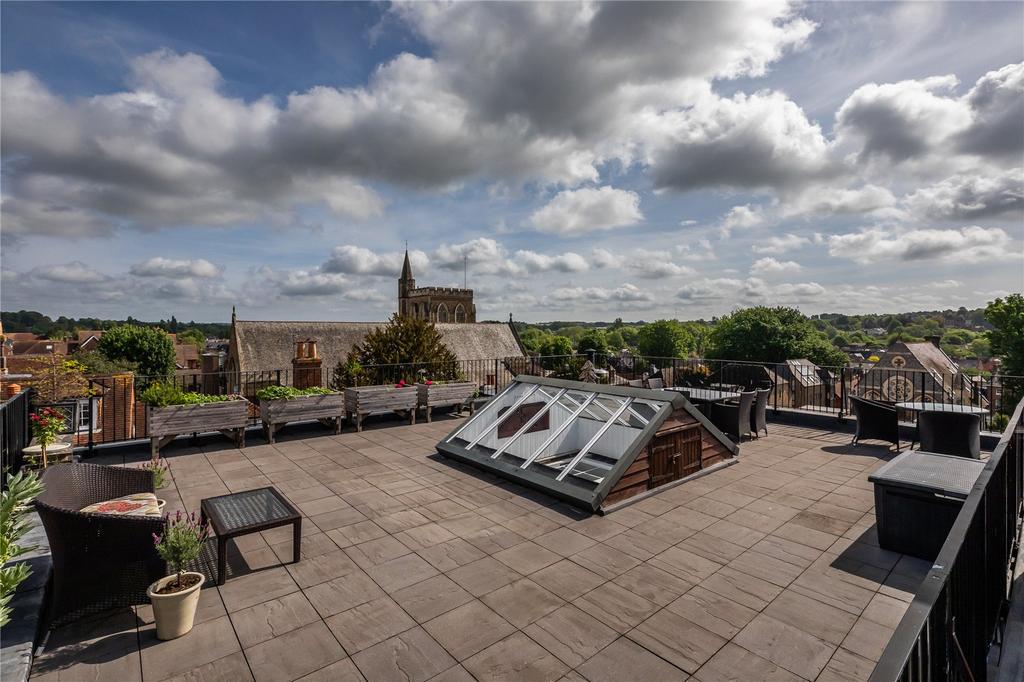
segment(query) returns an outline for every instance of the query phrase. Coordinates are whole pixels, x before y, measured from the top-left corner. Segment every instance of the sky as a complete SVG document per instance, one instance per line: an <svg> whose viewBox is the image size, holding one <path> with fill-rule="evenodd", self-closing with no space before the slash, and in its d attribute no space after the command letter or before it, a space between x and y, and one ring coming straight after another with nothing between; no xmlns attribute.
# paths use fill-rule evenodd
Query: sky
<svg viewBox="0 0 1024 682"><path fill-rule="evenodd" d="M479 319L572 320L709 319L749 305L793 305L805 312L879 313L981 306L996 296L1024 290L1024 3L789 3L763 0L755 3L20 3L0 3L0 305L5 310L32 309L52 316L226 321L235 305L240 319L385 320L394 310L403 250L408 246L418 285L473 287Z"/></svg>

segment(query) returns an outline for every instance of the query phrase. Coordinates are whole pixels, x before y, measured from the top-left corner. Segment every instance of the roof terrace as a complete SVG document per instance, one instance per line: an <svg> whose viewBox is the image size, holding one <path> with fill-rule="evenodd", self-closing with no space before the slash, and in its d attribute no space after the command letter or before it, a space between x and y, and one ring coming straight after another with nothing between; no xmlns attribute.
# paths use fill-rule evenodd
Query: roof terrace
<svg viewBox="0 0 1024 682"><path fill-rule="evenodd" d="M866 680L931 564L878 548L869 473L893 456L884 445L849 445L850 433L771 423L769 437L742 444L738 463L601 517L439 456L434 447L457 422L445 419L413 426L382 422L365 432L323 436L325 431L293 427L279 443L236 449L221 440L171 446L166 454L174 482L161 492L171 511L197 509L202 498L273 484L302 512L302 561L293 565L290 527L241 537L229 552L226 584L203 588L194 631L174 641L157 641L150 606L141 606L83 620L52 632L34 663L32 679L181 680L559 680L687 679ZM90 459L118 466L148 458L148 449L125 447Z"/></svg>

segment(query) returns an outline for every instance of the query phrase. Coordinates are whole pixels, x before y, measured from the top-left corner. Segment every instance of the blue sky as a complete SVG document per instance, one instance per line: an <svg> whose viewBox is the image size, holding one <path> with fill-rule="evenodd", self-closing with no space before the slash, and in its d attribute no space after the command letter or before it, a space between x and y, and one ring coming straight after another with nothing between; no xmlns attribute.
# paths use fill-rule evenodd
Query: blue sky
<svg viewBox="0 0 1024 682"><path fill-rule="evenodd" d="M796 305L806 312L886 312L982 305L994 296L1024 289L1024 41L1021 3L630 4L56 3L2 3L2 113L1 305L55 315L226 320L233 304L246 319L384 319L393 309L401 251L408 242L419 284L460 285L467 256L480 319L697 319L760 303Z"/></svg>

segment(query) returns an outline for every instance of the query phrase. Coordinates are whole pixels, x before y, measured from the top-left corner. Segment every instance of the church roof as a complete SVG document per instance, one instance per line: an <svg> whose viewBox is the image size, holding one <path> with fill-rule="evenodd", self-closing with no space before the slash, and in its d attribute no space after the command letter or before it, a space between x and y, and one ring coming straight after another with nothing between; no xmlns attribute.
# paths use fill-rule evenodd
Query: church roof
<svg viewBox="0 0 1024 682"><path fill-rule="evenodd" d="M345 358L353 345L362 341L369 332L386 323L380 322L346 322L250 321L236 320L233 329L239 371L289 369L294 356L296 339L315 338L324 367L332 367ZM509 323L437 323L436 326L446 344L461 361L524 356L524 352Z"/></svg>

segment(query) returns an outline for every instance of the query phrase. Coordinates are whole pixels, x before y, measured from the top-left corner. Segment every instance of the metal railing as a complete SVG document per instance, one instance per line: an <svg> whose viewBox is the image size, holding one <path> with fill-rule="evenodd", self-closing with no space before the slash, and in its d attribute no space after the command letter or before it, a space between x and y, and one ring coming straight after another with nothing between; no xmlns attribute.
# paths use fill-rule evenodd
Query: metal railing
<svg viewBox="0 0 1024 682"><path fill-rule="evenodd" d="M1000 441L967 498L939 554L873 671L871 682L934 680L985 680L987 672L986 661L989 649L1001 627L1011 586L1013 563L1017 552L1024 497L1024 403L1022 399Z"/></svg>
<svg viewBox="0 0 1024 682"><path fill-rule="evenodd" d="M954 402L986 409L982 428L1000 431L1008 420L1013 394L1020 396L1024 378L996 376L975 378L935 374L924 370L827 367L799 364L581 353L576 355L495 358L438 363L407 363L351 367L317 366L237 372L180 371L168 378L125 375L90 378L89 397L79 399L73 409L75 428L70 438L75 446L91 446L147 438L147 410L139 398L144 388L156 381L172 383L183 390L218 395L239 394L251 401L250 416L252 426L259 423L257 391L268 386L322 386L339 389L349 386L407 383L428 379L470 381L477 385L480 398L493 395L505 388L518 373L579 380L589 359L592 363L588 376L599 383L619 384L640 383L649 378L661 378L666 387L703 386L738 389L771 388L770 407L775 410L797 409L844 417L850 412L849 397L866 397L887 402L914 401ZM900 415L906 422L915 420L915 413L907 410Z"/></svg>
<svg viewBox="0 0 1024 682"><path fill-rule="evenodd" d="M22 451L31 441L32 436L29 421L31 393L31 389L25 389L0 404L0 479L2 479L2 486L5 490L8 473L16 473L22 466Z"/></svg>

